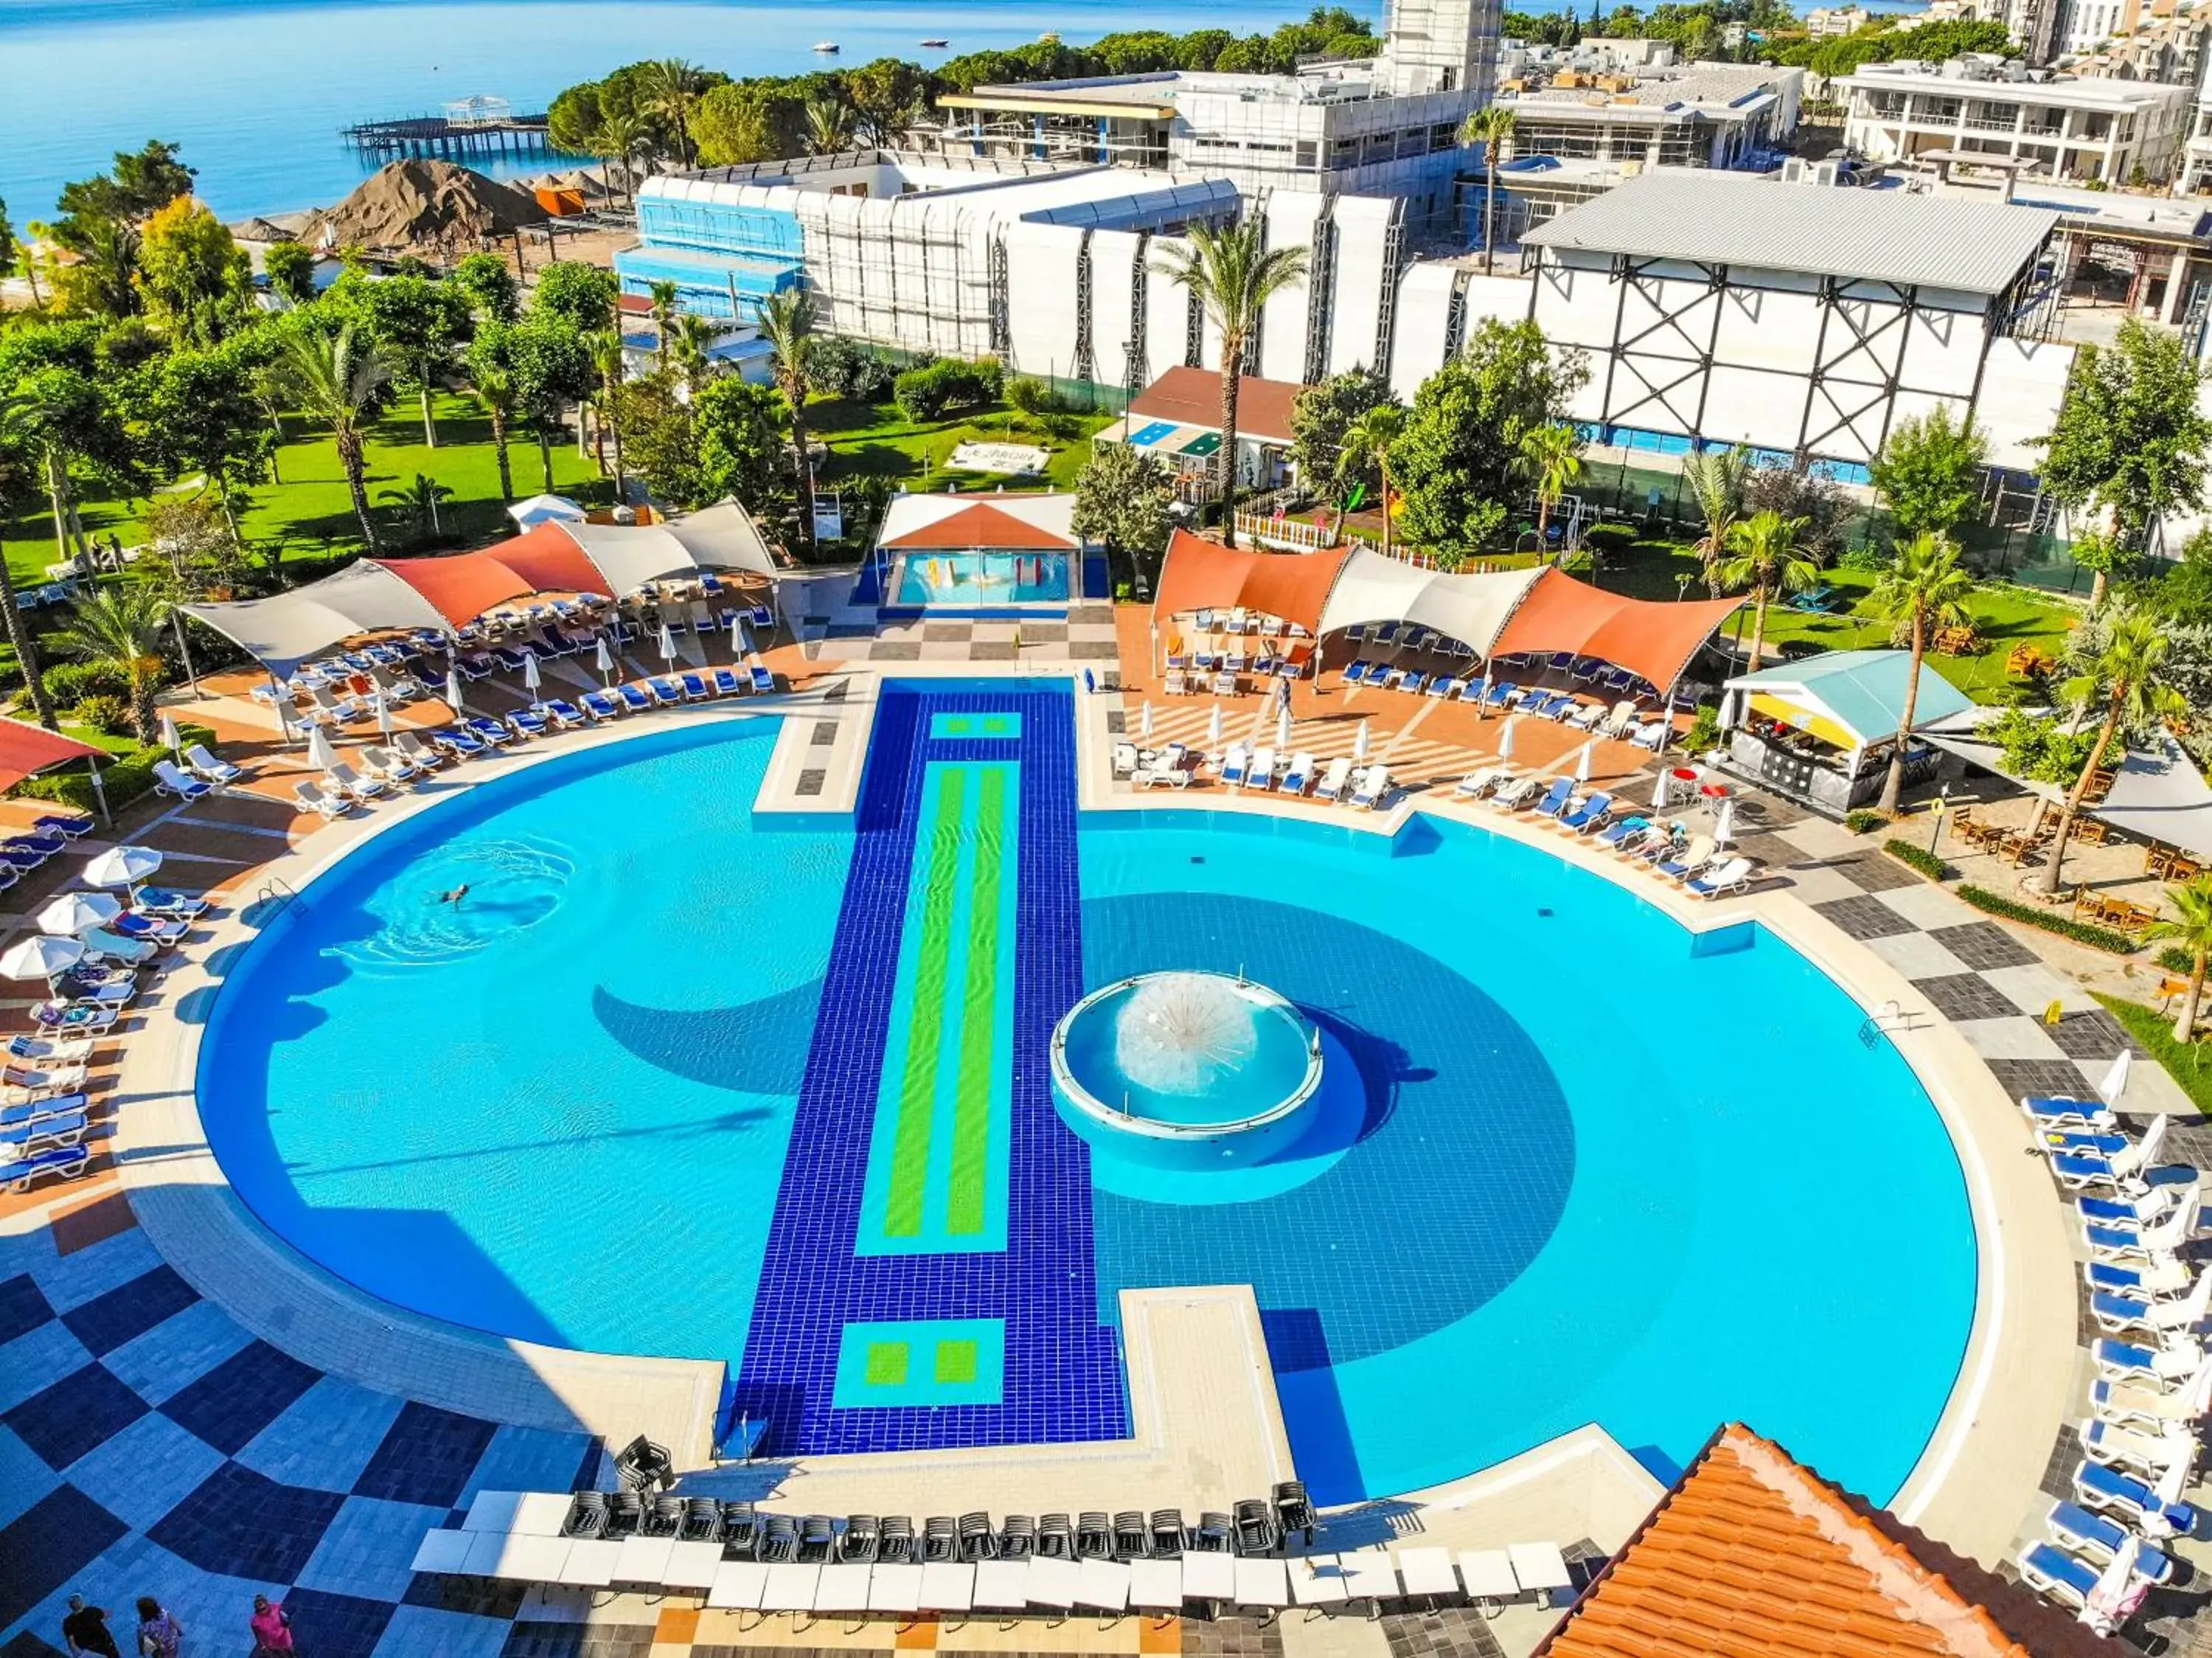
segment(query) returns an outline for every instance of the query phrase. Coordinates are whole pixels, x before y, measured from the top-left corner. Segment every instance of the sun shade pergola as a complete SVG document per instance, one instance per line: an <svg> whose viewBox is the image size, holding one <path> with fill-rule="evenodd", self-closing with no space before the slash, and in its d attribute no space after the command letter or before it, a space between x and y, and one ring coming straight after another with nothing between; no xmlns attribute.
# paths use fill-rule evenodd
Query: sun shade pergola
<svg viewBox="0 0 2212 1658"><path fill-rule="evenodd" d="M9 787L41 771L71 759L89 757L96 761L105 752L90 745L23 722L0 716L0 788Z"/></svg>
<svg viewBox="0 0 2212 1658"><path fill-rule="evenodd" d="M625 594L656 579L695 574L703 567L737 568L774 576L776 567L766 543L741 508L729 501L676 524L635 527L550 521L480 552L435 558L362 560L333 576L268 599L182 606L183 611L233 641L280 677L344 640L372 633L428 628L447 632L501 605L542 592Z"/></svg>
<svg viewBox="0 0 2212 1658"><path fill-rule="evenodd" d="M1603 591L1553 568L1484 573L1443 573L1364 548L1342 547L1314 553L1283 554L1230 549L1177 530L1164 560L1154 608L1157 615L1243 607L1295 623L1320 637L1353 626L1394 623L1420 625L1464 644L1486 660L1505 655L1565 653L1612 662L1666 692L1676 680L1702 643L1741 602L1733 599L1680 603L1644 600Z"/></svg>

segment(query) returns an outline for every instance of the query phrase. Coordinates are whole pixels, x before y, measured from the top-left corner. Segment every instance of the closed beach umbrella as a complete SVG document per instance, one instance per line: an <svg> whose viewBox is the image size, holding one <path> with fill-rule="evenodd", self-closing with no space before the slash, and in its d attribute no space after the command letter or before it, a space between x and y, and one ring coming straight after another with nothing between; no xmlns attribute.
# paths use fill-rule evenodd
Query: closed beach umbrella
<svg viewBox="0 0 2212 1658"><path fill-rule="evenodd" d="M132 888L152 877L161 868L163 854L152 848L125 844L109 849L88 860L81 878L92 886L103 887L121 886Z"/></svg>
<svg viewBox="0 0 2212 1658"><path fill-rule="evenodd" d="M1668 809L1669 802L1669 776L1667 769L1662 765L1655 772L1655 783L1650 809L1655 813L1663 813Z"/></svg>
<svg viewBox="0 0 2212 1658"><path fill-rule="evenodd" d="M743 617L733 613L730 623L731 647L733 661L742 660L750 649Z"/></svg>
<svg viewBox="0 0 2212 1658"><path fill-rule="evenodd" d="M667 623L664 621L659 628L658 644L659 653L665 661L672 661L676 658L678 652L672 631Z"/></svg>
<svg viewBox="0 0 2212 1658"><path fill-rule="evenodd" d="M388 742L393 735L389 699L381 685L378 685L373 690L373 705L380 735Z"/></svg>
<svg viewBox="0 0 2212 1658"><path fill-rule="evenodd" d="M1516 715L1507 718L1501 728L1498 751L1498 758L1502 760L1510 759L1513 756L1516 740L1516 731L1520 716Z"/></svg>
<svg viewBox="0 0 2212 1658"><path fill-rule="evenodd" d="M35 919L42 931L52 936L72 937L89 929L105 926L121 912L121 903L106 893L70 892L58 896L40 911Z"/></svg>
<svg viewBox="0 0 2212 1658"><path fill-rule="evenodd" d="M1575 776L1577 781L1586 783L1591 779L1595 741L1584 744L1578 752Z"/></svg>
<svg viewBox="0 0 2212 1658"><path fill-rule="evenodd" d="M161 745L168 748L181 760L182 738L173 713L165 710L162 714L160 724L159 737Z"/></svg>
<svg viewBox="0 0 2212 1658"><path fill-rule="evenodd" d="M2112 1560L2106 1567L2087 1595L2085 1618L2101 1631L2116 1628L2127 1614L2134 1587L2133 1579L2141 1548L2141 1539L2131 1533L2125 1535Z"/></svg>
<svg viewBox="0 0 2212 1658"><path fill-rule="evenodd" d="M2117 1104L2124 1094L2129 1081L2131 1061L2130 1051L2124 1047L2117 1056L2100 1084L2100 1090L2108 1104Z"/></svg>
<svg viewBox="0 0 2212 1658"><path fill-rule="evenodd" d="M1153 735L1153 711L1151 703L1147 700L1141 704L1139 720L1139 735L1147 741Z"/></svg>
<svg viewBox="0 0 2212 1658"><path fill-rule="evenodd" d="M1370 751L1370 738L1369 722L1364 717L1355 733L1353 756L1356 760L1364 762L1368 759Z"/></svg>
<svg viewBox="0 0 2212 1658"><path fill-rule="evenodd" d="M533 653L526 654L524 660L523 683L526 689L532 693L532 702L538 700L536 694L541 687L541 671L538 656Z"/></svg>
<svg viewBox="0 0 2212 1658"><path fill-rule="evenodd" d="M1718 808L1713 836L1716 845L1726 845L1732 840L1732 827L1735 802L1733 797L1724 797Z"/></svg>
<svg viewBox="0 0 2212 1658"><path fill-rule="evenodd" d="M611 686L615 665L606 635L601 634L595 643L595 666L605 679L606 683Z"/></svg>
<svg viewBox="0 0 2212 1658"><path fill-rule="evenodd" d="M460 679L457 668L449 668L446 680L445 698L452 712L458 716L463 710L464 705Z"/></svg>
<svg viewBox="0 0 2212 1658"><path fill-rule="evenodd" d="M339 757L325 727L317 726L311 730L308 741L307 757L310 765L326 771L339 764Z"/></svg>
<svg viewBox="0 0 2212 1658"><path fill-rule="evenodd" d="M1290 708L1286 705L1279 709L1277 724L1277 747L1286 751L1290 747L1291 740L1292 720Z"/></svg>
<svg viewBox="0 0 2212 1658"><path fill-rule="evenodd" d="M86 948L76 938L42 934L26 937L0 956L0 975L16 979L46 978L51 988L59 994L53 980L83 958Z"/></svg>
<svg viewBox="0 0 2212 1658"><path fill-rule="evenodd" d="M1222 741L1224 728L1222 710L1217 703L1210 712L1207 730L1207 741L1210 746L1218 744Z"/></svg>

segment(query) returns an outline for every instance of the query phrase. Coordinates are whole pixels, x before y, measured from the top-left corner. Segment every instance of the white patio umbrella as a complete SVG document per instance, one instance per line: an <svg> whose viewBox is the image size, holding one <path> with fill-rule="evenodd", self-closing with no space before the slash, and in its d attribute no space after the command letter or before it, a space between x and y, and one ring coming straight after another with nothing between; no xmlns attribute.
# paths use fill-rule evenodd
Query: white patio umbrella
<svg viewBox="0 0 2212 1658"><path fill-rule="evenodd" d="M181 762L182 737L173 713L164 709L160 722L159 739L161 746L169 748L173 755Z"/></svg>
<svg viewBox="0 0 2212 1658"><path fill-rule="evenodd" d="M460 678L457 668L449 668L446 680L445 698L452 712L458 716L463 710L464 705Z"/></svg>
<svg viewBox="0 0 2212 1658"><path fill-rule="evenodd" d="M93 887L126 887L133 890L156 873L162 864L162 854L155 849L132 845L122 845L108 849L88 860L81 877Z"/></svg>
<svg viewBox="0 0 2212 1658"><path fill-rule="evenodd" d="M1210 712L1207 730L1207 741L1209 746L1219 744L1223 737L1224 728L1222 710L1218 702Z"/></svg>
<svg viewBox="0 0 2212 1658"><path fill-rule="evenodd" d="M39 911L35 919L41 930L48 935L72 937L88 930L106 925L121 912L121 903L107 893L97 892L70 892L56 897Z"/></svg>
<svg viewBox="0 0 2212 1658"><path fill-rule="evenodd" d="M1595 745L1593 741L1585 743L1578 752L1574 777L1577 782L1586 783L1591 780Z"/></svg>
<svg viewBox="0 0 2212 1658"><path fill-rule="evenodd" d="M1735 802L1733 795L1722 799L1717 815L1713 836L1716 845L1726 845L1731 843Z"/></svg>
<svg viewBox="0 0 2212 1658"><path fill-rule="evenodd" d="M730 642L733 661L742 660L750 649L743 617L733 613L730 625Z"/></svg>
<svg viewBox="0 0 2212 1658"><path fill-rule="evenodd" d="M1666 767L1662 766L1656 770L1650 809L1656 814L1664 813L1669 805L1669 775Z"/></svg>
<svg viewBox="0 0 2212 1658"><path fill-rule="evenodd" d="M1139 719L1139 735L1148 740L1153 735L1153 712L1152 704L1147 700L1141 704Z"/></svg>
<svg viewBox="0 0 2212 1658"><path fill-rule="evenodd" d="M2132 1533L2126 1534L2110 1563L2105 1567L2086 1598L2082 1620L2102 1631L2115 1630L2125 1616L2133 1588L2132 1579L2142 1545L2140 1538Z"/></svg>
<svg viewBox="0 0 2212 1658"><path fill-rule="evenodd" d="M2100 1085L2100 1092L2108 1104L2117 1104L2125 1093L2130 1072L2131 1057L2130 1049L2123 1048L2117 1056Z"/></svg>
<svg viewBox="0 0 2212 1658"><path fill-rule="evenodd" d="M63 937L42 933L27 937L0 955L0 975L18 979L46 978L55 995L60 994L55 982L60 974L82 960L87 951L83 944L74 937Z"/></svg>
<svg viewBox="0 0 2212 1658"><path fill-rule="evenodd" d="M380 735L388 742L393 735L389 699L381 685L376 685L373 691L372 702Z"/></svg>
<svg viewBox="0 0 2212 1658"><path fill-rule="evenodd" d="M2140 1178L2160 1155L2171 1119L2166 1113L2156 1116L2134 1149L2133 1155L2127 1159L2135 1176ZM2206 1274L2205 1281L2212 1283L2212 1274Z"/></svg>
<svg viewBox="0 0 2212 1658"><path fill-rule="evenodd" d="M328 771L340 763L340 758L325 728L318 725L310 731L307 747L307 759L310 765L319 770Z"/></svg>
<svg viewBox="0 0 2212 1658"><path fill-rule="evenodd" d="M1356 760L1364 762L1368 759L1370 751L1370 734L1368 719L1363 718L1355 734L1353 756Z"/></svg>
<svg viewBox="0 0 2212 1658"><path fill-rule="evenodd" d="M540 690L542 680L539 661L535 652L525 654L522 676L524 687L531 693L533 703L540 699L537 694Z"/></svg>
<svg viewBox="0 0 2212 1658"><path fill-rule="evenodd" d="M1280 750L1288 750L1291 743L1292 720L1290 708L1286 704L1279 710L1277 724L1277 747Z"/></svg>
<svg viewBox="0 0 2212 1658"><path fill-rule="evenodd" d="M1513 756L1516 741L1516 733L1520 716L1516 715L1507 718L1501 728L1498 750L1499 760L1510 760Z"/></svg>
<svg viewBox="0 0 2212 1658"><path fill-rule="evenodd" d="M660 625L658 636L658 646L659 654L665 661L673 661L678 655L678 649L670 627L665 620Z"/></svg>
<svg viewBox="0 0 2212 1658"><path fill-rule="evenodd" d="M595 644L595 667L605 678L607 685L611 687L615 665L607 638L603 633L597 639Z"/></svg>

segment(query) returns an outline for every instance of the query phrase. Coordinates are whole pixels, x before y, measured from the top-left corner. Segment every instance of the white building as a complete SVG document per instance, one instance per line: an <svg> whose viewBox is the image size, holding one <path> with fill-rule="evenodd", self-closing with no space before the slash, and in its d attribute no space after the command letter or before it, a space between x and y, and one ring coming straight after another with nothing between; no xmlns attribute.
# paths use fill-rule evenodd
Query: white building
<svg viewBox="0 0 2212 1658"><path fill-rule="evenodd" d="M1806 15L1805 22L1808 32L1813 39L1849 36L1871 21L1871 15L1863 6L1852 5L1844 7L1814 9Z"/></svg>
<svg viewBox="0 0 2212 1658"><path fill-rule="evenodd" d="M2127 81L2054 75L1987 57L1967 57L1936 65L1900 61L1866 67L1837 82L1846 100L1845 143L1875 162L1894 162L1932 151L2010 157L2031 163L2044 177L2124 185L2140 174L2155 181L2171 176L2179 159L2192 94L2186 88Z"/></svg>
<svg viewBox="0 0 2212 1658"><path fill-rule="evenodd" d="M1774 165L1798 124L1805 72L1797 68L1705 63L1592 69L1530 57L1501 82L1497 101L1514 110L1516 126L1503 148L1508 161L1534 155L1690 168Z"/></svg>

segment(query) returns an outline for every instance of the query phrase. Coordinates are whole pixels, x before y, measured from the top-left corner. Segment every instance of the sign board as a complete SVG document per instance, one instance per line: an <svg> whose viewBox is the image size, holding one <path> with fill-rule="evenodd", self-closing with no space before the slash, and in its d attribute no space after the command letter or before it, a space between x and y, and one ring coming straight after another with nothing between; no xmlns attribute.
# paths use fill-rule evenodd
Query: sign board
<svg viewBox="0 0 2212 1658"><path fill-rule="evenodd" d="M841 497L833 494L827 497L816 495L813 503L813 533L817 540L827 541L841 539L843 533Z"/></svg>

